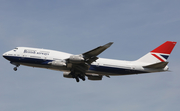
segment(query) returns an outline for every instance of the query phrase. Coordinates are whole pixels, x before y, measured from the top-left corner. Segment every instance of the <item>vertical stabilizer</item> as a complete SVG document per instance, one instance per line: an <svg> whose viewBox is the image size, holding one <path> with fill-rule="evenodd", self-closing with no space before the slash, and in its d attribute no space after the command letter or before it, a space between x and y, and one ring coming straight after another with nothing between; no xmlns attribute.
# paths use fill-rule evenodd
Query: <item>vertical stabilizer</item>
<svg viewBox="0 0 180 111"><path fill-rule="evenodd" d="M149 64L153 64L161 62L166 62L173 49L177 42L169 41L167 41L161 45L145 55L139 59L138 58L137 62L141 62Z"/></svg>

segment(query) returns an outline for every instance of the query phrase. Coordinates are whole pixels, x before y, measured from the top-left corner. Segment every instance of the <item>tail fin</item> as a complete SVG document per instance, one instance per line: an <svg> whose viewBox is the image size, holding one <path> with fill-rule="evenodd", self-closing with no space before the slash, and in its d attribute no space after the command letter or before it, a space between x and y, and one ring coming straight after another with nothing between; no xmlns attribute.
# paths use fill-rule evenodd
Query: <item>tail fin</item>
<svg viewBox="0 0 180 111"><path fill-rule="evenodd" d="M139 62L147 63L147 65L150 64L154 64L162 62L166 62L169 56L177 42L169 41L167 41L161 45L145 55L136 61Z"/></svg>

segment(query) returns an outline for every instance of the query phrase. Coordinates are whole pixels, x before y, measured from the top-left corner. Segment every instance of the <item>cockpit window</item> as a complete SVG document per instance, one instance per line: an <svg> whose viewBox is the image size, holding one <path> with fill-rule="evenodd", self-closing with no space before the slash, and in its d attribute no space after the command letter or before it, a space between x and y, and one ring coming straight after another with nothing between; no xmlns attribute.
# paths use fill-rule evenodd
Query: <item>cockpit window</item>
<svg viewBox="0 0 180 111"><path fill-rule="evenodd" d="M17 48L16 48L12 50L14 50L15 51L19 49Z"/></svg>

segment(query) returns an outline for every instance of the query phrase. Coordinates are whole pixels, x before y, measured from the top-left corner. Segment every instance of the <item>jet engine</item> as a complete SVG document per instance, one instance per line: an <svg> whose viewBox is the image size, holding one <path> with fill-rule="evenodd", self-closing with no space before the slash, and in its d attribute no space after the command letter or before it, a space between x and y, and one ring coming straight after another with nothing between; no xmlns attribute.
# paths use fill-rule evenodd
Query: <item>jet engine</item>
<svg viewBox="0 0 180 111"><path fill-rule="evenodd" d="M100 75L92 74L94 75L86 75L88 76L88 80L102 80L102 76Z"/></svg>
<svg viewBox="0 0 180 111"><path fill-rule="evenodd" d="M54 66L60 66L58 67L66 66L66 63L59 60L55 60L49 63L50 64Z"/></svg>
<svg viewBox="0 0 180 111"><path fill-rule="evenodd" d="M70 62L73 63L84 63L84 59L82 55L71 55L69 59Z"/></svg>
<svg viewBox="0 0 180 111"><path fill-rule="evenodd" d="M71 74L69 73L71 72L64 72L63 75L63 77L68 78L73 78Z"/></svg>

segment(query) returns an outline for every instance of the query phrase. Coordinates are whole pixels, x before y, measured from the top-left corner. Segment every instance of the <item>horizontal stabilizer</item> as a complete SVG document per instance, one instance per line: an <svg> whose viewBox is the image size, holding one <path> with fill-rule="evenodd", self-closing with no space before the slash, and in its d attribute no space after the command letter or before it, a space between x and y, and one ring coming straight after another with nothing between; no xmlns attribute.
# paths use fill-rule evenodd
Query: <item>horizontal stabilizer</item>
<svg viewBox="0 0 180 111"><path fill-rule="evenodd" d="M144 68L148 68L161 69L165 68L168 63L169 62L158 62L160 63L150 64L152 65L143 66Z"/></svg>

